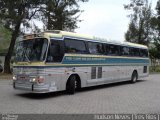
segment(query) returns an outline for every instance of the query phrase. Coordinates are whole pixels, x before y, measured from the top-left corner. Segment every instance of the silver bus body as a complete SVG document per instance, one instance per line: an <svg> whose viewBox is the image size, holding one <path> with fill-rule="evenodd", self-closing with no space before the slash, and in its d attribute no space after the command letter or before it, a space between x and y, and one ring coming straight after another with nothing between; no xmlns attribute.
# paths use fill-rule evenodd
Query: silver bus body
<svg viewBox="0 0 160 120"><path fill-rule="evenodd" d="M144 57L137 56L109 55L100 54L82 53L73 53L65 52L60 62L47 62L47 58L40 61L17 61L14 63L13 72L14 76L13 77L13 87L19 90L23 90L35 93L44 93L67 90L67 86L71 77L75 76L80 87L80 88L99 85L117 82L132 80L133 73L136 73L138 79L149 76L149 60L148 56ZM64 38L88 42L92 42L104 44L102 45L109 44L120 46L123 46L133 48L142 49L148 51L147 47L142 45L125 42L114 42L104 39L90 36L86 36L74 33L67 32L61 31L47 31L39 36L33 38L44 38L48 40L48 45L46 51L46 56L48 55L49 49L49 45L51 44L51 40L56 40L63 41L66 39ZM25 59L29 59L25 55Z"/></svg>

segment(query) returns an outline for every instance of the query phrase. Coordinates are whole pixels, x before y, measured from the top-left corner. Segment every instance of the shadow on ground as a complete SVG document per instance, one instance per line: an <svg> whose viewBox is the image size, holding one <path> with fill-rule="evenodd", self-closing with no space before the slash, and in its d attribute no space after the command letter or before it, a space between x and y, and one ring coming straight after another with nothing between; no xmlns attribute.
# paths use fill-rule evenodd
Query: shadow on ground
<svg viewBox="0 0 160 120"><path fill-rule="evenodd" d="M56 97L58 97L66 94L66 92L65 91L61 91L59 92L45 93L21 93L23 94L19 93L21 94L16 94L16 96L23 97L31 99L46 99Z"/></svg>
<svg viewBox="0 0 160 120"><path fill-rule="evenodd" d="M90 91L101 89L102 89L106 88L104 89L109 88L121 86L124 85L122 86L127 85L136 85L136 83L132 83L129 81L123 81L125 82L120 82L107 84L95 86L83 88L77 92L84 92L87 91L85 92ZM139 80L138 79L137 84L143 82L147 81L145 80Z"/></svg>

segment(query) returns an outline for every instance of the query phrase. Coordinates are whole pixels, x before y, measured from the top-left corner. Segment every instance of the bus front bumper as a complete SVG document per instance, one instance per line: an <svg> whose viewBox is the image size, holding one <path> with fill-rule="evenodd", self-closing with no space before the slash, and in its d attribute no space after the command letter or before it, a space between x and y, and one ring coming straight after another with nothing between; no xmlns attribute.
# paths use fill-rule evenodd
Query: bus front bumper
<svg viewBox="0 0 160 120"><path fill-rule="evenodd" d="M41 84L27 83L23 83L13 82L13 87L14 89L28 91L34 93L43 93L56 92L57 91L57 87L55 86L51 86L48 84Z"/></svg>

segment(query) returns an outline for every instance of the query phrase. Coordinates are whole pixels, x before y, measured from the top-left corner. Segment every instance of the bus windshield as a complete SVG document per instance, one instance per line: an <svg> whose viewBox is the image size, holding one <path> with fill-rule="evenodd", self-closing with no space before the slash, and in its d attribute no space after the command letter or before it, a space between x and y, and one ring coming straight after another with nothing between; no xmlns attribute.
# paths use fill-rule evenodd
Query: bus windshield
<svg viewBox="0 0 160 120"><path fill-rule="evenodd" d="M48 44L48 40L44 38L34 38L36 39L25 40L18 43L16 47L16 54L15 59L17 62L21 62L26 61L24 62L28 61L26 62L37 61L44 61L46 57L46 55Z"/></svg>

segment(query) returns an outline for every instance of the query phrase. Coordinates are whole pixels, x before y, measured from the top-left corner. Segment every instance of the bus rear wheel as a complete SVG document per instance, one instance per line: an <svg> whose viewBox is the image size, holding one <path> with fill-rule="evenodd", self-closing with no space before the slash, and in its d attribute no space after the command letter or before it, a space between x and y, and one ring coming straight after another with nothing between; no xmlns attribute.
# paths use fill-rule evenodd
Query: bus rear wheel
<svg viewBox="0 0 160 120"><path fill-rule="evenodd" d="M136 83L137 82L138 76L137 71L134 71L132 74L131 79L131 83Z"/></svg>
<svg viewBox="0 0 160 120"><path fill-rule="evenodd" d="M77 83L78 85L77 80L75 75L74 75L70 76L70 77L67 83L66 90L67 88L67 93L70 94L74 94L76 89L77 89Z"/></svg>

